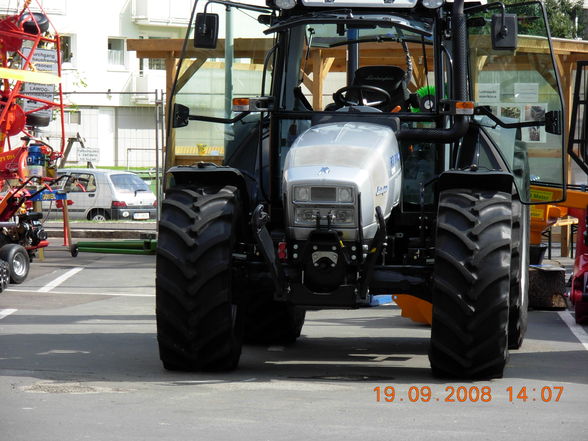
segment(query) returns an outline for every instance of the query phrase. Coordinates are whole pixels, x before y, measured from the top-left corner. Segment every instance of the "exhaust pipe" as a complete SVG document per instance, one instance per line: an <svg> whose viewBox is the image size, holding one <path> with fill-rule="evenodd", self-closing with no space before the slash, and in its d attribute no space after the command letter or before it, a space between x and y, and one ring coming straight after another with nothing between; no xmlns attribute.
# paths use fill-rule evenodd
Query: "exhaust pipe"
<svg viewBox="0 0 588 441"><path fill-rule="evenodd" d="M454 0L451 19L452 29L452 50L453 62L452 83L456 101L466 101L467 97L467 37L466 17L464 13L464 0ZM398 139L410 139L416 141L453 142L458 140L466 134L469 127L469 116L457 115L454 118L454 123L449 129L406 129L400 130L397 134Z"/></svg>

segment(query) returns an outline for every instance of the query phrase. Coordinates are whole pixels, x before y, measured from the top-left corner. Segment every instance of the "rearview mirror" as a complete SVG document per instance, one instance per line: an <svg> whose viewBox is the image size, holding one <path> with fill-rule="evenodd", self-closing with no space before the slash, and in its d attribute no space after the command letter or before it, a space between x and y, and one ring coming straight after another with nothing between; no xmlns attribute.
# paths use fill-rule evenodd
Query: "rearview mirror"
<svg viewBox="0 0 588 441"><path fill-rule="evenodd" d="M517 47L518 27L517 14L507 14L503 12L502 14L494 14L492 17L491 31L492 43L493 50L515 50Z"/></svg>
<svg viewBox="0 0 588 441"><path fill-rule="evenodd" d="M545 129L547 133L558 135L562 135L563 131L563 116L561 110L554 111L548 111L545 115Z"/></svg>
<svg viewBox="0 0 588 441"><path fill-rule="evenodd" d="M173 128L179 128L187 126L189 123L189 107L179 104L174 104L173 111L173 119L172 124Z"/></svg>
<svg viewBox="0 0 588 441"><path fill-rule="evenodd" d="M215 49L217 44L219 29L219 18L218 14L210 13L198 13L196 17L196 21L194 37L194 47L198 48Z"/></svg>

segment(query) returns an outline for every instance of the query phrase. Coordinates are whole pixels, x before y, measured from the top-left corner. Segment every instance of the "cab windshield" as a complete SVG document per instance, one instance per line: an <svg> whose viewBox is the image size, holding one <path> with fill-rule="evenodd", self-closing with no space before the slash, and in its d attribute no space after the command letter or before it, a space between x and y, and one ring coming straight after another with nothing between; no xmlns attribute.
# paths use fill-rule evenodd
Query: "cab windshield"
<svg viewBox="0 0 588 441"><path fill-rule="evenodd" d="M302 25L315 26L322 30L316 34L318 38L328 38L329 46L349 43L349 35L346 30L355 30L354 40L360 41L372 41L376 38L401 38L413 36L432 37L432 21L428 19L418 20L397 15L367 14L360 15L330 14L310 14L283 21L269 28L265 33L269 34Z"/></svg>

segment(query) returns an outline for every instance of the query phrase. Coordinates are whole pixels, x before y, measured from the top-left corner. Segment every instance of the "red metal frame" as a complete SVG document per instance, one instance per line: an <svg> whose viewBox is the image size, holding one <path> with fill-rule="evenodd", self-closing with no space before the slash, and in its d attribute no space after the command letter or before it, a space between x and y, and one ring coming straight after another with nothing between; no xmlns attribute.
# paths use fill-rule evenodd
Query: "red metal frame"
<svg viewBox="0 0 588 441"><path fill-rule="evenodd" d="M10 219L25 207L31 208L31 192L25 188L29 185L50 189L48 185L54 178L35 178L36 184L28 178L27 162L29 151L29 141L35 140L45 158L52 164L64 155L65 143L65 133L63 91L61 81L57 85L57 91L53 90L53 101L39 97L31 96L21 92L24 81L4 78L0 82L0 188L8 184L10 188L7 193L0 201L0 221ZM32 0L25 0L22 8L18 14L0 20L0 67L7 69L15 69L26 72L35 72L34 59L35 52L39 47L55 50L57 63L57 77L62 78L60 37L38 0L34 0L35 11L30 8ZM26 116L47 108L59 111L61 136L59 151L54 149L36 139L26 125ZM10 136L14 136L21 132L25 137L24 143L15 147L11 146ZM66 214L64 220L64 245L69 246L71 242ZM46 32L42 32L42 28L34 12L41 13L48 24ZM25 112L20 105L25 99L39 104ZM47 241L43 241L37 245L28 249L42 248L48 245ZM36 32L26 32L26 23L30 27L33 22ZM22 46L26 43L29 48L27 56ZM61 206L65 214L67 202Z"/></svg>
<svg viewBox="0 0 588 441"><path fill-rule="evenodd" d="M13 63L20 62L18 68L25 71L34 71L34 66L32 62L35 52L39 45L55 48L57 59L57 76L62 77L61 43L59 35L37 0L35 2L37 7L47 18L51 32L51 35L41 33L39 25L33 13L30 8L31 0L26 0L19 14L0 20L0 66L6 68L12 68ZM6 121L11 108L19 102L26 99L38 102L40 107L24 112L25 116L44 109L57 109L60 115L61 137L59 151L52 151L50 160L56 160L62 156L65 146L65 135L63 92L62 83L57 84L57 100L51 101L21 93L23 81L3 79L2 84L1 98L3 102L0 113L0 121ZM29 17L37 28L37 34L30 34L24 31L21 23L24 17ZM10 141L6 134L0 133L0 146L2 151L11 150ZM33 42L27 57L22 50L22 44L26 41ZM21 132L31 138L35 138L25 127Z"/></svg>

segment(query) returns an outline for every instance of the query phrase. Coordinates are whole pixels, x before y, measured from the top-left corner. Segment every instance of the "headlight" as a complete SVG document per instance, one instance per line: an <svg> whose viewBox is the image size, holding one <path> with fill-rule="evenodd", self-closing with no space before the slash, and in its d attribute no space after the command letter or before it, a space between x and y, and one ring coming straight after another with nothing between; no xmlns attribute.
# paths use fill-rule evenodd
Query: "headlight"
<svg viewBox="0 0 588 441"><path fill-rule="evenodd" d="M294 186L293 198L294 202L307 202L311 200L310 195L311 195L311 191L310 187L302 186L296 186L295 188Z"/></svg>
<svg viewBox="0 0 588 441"><path fill-rule="evenodd" d="M335 218L333 223L336 225L354 225L354 209L339 209L334 211Z"/></svg>
<svg viewBox="0 0 588 441"><path fill-rule="evenodd" d="M349 204L354 202L354 189L351 187L338 187L308 186L293 186L292 202L307 202L330 203L328 204L339 203Z"/></svg>
<svg viewBox="0 0 588 441"><path fill-rule="evenodd" d="M422 3L425 8L434 9L438 8L442 6L444 2L444 0L423 0L423 2Z"/></svg>
<svg viewBox="0 0 588 441"><path fill-rule="evenodd" d="M334 226L345 226L347 227L355 225L355 209L353 208L344 209L332 207L296 207L294 212L295 224L302 226L315 226L317 221L315 217L320 216L320 225L327 225L327 216L331 216L331 224Z"/></svg>
<svg viewBox="0 0 588 441"><path fill-rule="evenodd" d="M296 0L274 0L274 3L277 8L284 9L291 9L295 7L296 5Z"/></svg>
<svg viewBox="0 0 588 441"><path fill-rule="evenodd" d="M339 187L338 190L337 197L337 201L343 203L352 203L353 201L353 192L352 188L348 187Z"/></svg>
<svg viewBox="0 0 588 441"><path fill-rule="evenodd" d="M309 225L316 224L315 216L318 210L309 208L295 208L295 223L301 225Z"/></svg>

